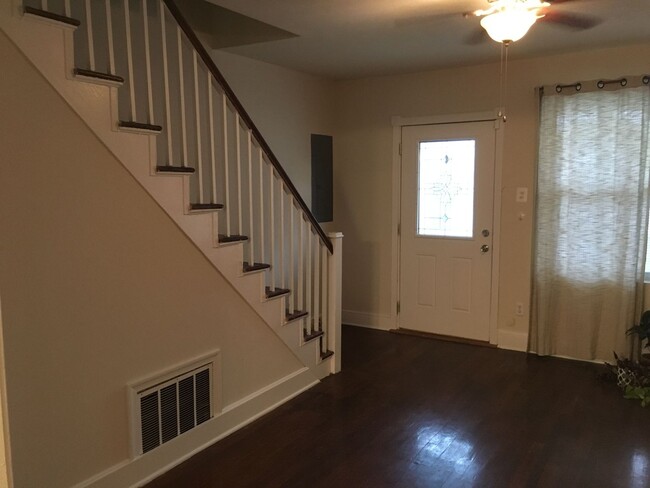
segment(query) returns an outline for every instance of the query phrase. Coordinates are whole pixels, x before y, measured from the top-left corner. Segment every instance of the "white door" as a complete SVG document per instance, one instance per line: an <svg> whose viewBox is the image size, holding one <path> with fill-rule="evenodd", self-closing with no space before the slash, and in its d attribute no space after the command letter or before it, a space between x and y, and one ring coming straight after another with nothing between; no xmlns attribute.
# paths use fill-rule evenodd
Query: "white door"
<svg viewBox="0 0 650 488"><path fill-rule="evenodd" d="M494 179L496 130L494 121L484 121L402 127L400 279L400 308L399 323L401 328L484 341L489 341L491 292Z"/></svg>

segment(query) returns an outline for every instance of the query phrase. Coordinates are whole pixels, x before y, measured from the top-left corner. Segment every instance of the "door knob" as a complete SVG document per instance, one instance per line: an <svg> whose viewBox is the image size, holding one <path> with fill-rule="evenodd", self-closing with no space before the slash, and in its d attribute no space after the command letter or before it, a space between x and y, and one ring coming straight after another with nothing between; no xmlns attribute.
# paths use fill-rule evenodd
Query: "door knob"
<svg viewBox="0 0 650 488"><path fill-rule="evenodd" d="M486 244L483 244L480 249L482 253L486 253L490 250L490 246Z"/></svg>

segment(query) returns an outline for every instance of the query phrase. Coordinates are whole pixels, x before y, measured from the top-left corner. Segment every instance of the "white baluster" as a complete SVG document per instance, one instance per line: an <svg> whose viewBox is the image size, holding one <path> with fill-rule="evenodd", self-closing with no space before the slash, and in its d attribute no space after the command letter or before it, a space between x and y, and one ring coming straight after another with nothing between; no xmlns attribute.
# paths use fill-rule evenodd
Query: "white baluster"
<svg viewBox="0 0 650 488"><path fill-rule="evenodd" d="M328 325L327 318L327 314L328 306L327 301L328 279L328 268L327 263L328 251L326 247L319 243L319 246L321 258L321 279L322 283L321 290L321 330L324 330L326 334Z"/></svg>
<svg viewBox="0 0 650 488"><path fill-rule="evenodd" d="M153 94L151 68L151 54L150 50L149 27L148 0L142 0L143 10L143 31L145 47L145 61L147 84L148 112L148 124L154 124L154 115Z"/></svg>
<svg viewBox="0 0 650 488"><path fill-rule="evenodd" d="M310 334L313 330L313 320L311 295L312 259L312 236L311 227L308 223L307 230L307 254L305 263L306 267L306 310L310 315L305 322L306 323L307 333Z"/></svg>
<svg viewBox="0 0 650 488"><path fill-rule="evenodd" d="M270 289L274 291L276 287L275 272L275 240L274 236L275 232L274 198L274 182L275 178L274 174L273 165L269 163L270 177L269 176L270 186L269 193L270 199L270 253L271 275L271 282Z"/></svg>
<svg viewBox="0 0 650 488"><path fill-rule="evenodd" d="M298 262L298 278L297 301L298 310L305 311L304 302L304 231L304 219L300 211L299 216L300 221L299 225Z"/></svg>
<svg viewBox="0 0 650 488"><path fill-rule="evenodd" d="M293 203L293 199L290 195L290 217L289 228L290 226L289 235L290 240L289 257L289 288L291 291L289 298L289 309L290 313L295 313L295 297L294 262L295 257L294 252L294 218L295 208Z"/></svg>
<svg viewBox="0 0 650 488"><path fill-rule="evenodd" d="M314 309L313 318L313 330L321 330L320 321L320 292L319 294L320 286L320 242L317 235L315 239L314 264L314 294L313 311Z"/></svg>
<svg viewBox="0 0 650 488"><path fill-rule="evenodd" d="M279 181L280 185L280 190L279 194L280 200L280 222L279 226L280 232L280 252L279 256L278 263L280 270L280 288L286 288L284 257L285 247L284 243L285 239L284 212L285 191L283 181L280 177Z"/></svg>
<svg viewBox="0 0 650 488"><path fill-rule="evenodd" d="M112 15L111 0L105 0L105 9L107 32L108 49L109 61L109 73L115 75L116 73L115 61L114 48L113 29L112 24Z"/></svg>
<svg viewBox="0 0 650 488"><path fill-rule="evenodd" d="M263 152L260 146L259 151L259 195L260 209L259 207L260 215L260 262L265 263L265 250L264 227L264 201L263 194L264 196L263 173L263 167L264 163L263 158Z"/></svg>
<svg viewBox="0 0 650 488"><path fill-rule="evenodd" d="M199 203L204 204L204 198L203 172L202 155L201 130L200 107L199 85L198 72L198 63L196 50L192 50L193 58L194 93L195 97L196 134L196 141L197 161L196 161L198 172L199 198Z"/></svg>
<svg viewBox="0 0 650 488"><path fill-rule="evenodd" d="M171 123L170 93L169 84L169 74L168 63L167 42L166 25L165 14L166 8L162 1L159 2L160 10L162 46L163 70L163 74L165 101L166 125L165 129L166 131L168 158L167 165L173 165L174 158L173 153L172 128Z"/></svg>
<svg viewBox="0 0 650 488"><path fill-rule="evenodd" d="M211 170L212 184L212 203L217 203L217 190L216 167L215 145L214 136L214 122L213 99L212 77L209 72L207 76L208 86L208 99L209 121L210 143Z"/></svg>
<svg viewBox="0 0 650 488"><path fill-rule="evenodd" d="M240 117L238 112L235 112L236 149L237 189L237 200L238 222L238 227L237 232L239 235L243 235L242 200L241 165L241 151L240 128Z"/></svg>
<svg viewBox="0 0 650 488"><path fill-rule="evenodd" d="M135 93L135 88L133 64L133 58L132 45L131 32L130 11L129 0L124 0L125 18L126 45L127 51L127 74L129 81L129 88L131 111L131 121L137 121Z"/></svg>
<svg viewBox="0 0 650 488"><path fill-rule="evenodd" d="M249 206L249 262L251 266L255 264L254 255L254 229L253 206L253 201L252 158L252 135L250 130L247 130L247 137L248 161L248 184Z"/></svg>
<svg viewBox="0 0 650 488"><path fill-rule="evenodd" d="M86 0L85 3L86 25L88 42L89 62L90 70L95 71L96 66L95 64L94 43L92 21L91 0Z"/></svg>
<svg viewBox="0 0 650 488"><path fill-rule="evenodd" d="M229 191L230 182L229 177L228 139L227 118L227 99L224 92L222 95L222 102L223 136L224 162L225 197L226 225L226 235L231 236L231 217Z"/></svg>
<svg viewBox="0 0 650 488"><path fill-rule="evenodd" d="M177 46L178 52L179 74L180 95L181 113L182 152L182 166L187 168L188 158L187 136L186 121L185 98L184 70L183 63L183 53L181 31L180 26L177 26Z"/></svg>

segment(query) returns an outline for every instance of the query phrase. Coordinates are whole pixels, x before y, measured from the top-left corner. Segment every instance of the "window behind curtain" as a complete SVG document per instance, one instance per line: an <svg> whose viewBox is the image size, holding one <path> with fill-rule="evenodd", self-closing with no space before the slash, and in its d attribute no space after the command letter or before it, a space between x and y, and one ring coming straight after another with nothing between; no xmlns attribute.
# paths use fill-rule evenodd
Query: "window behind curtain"
<svg viewBox="0 0 650 488"><path fill-rule="evenodd" d="M559 274L575 281L594 283L612 278L622 266L637 267L632 255L639 244L625 238L627 246L622 245L620 232L638 224L633 221L635 213L630 214L625 210L638 207L638 190L640 174L644 169L639 167L641 142L648 137L642 131L646 109L639 99L642 94L631 89L626 91L584 93L567 96L553 96L543 100L540 148L539 182L540 216L551 218L561 225L550 225L558 232L551 241L554 255L551 261L540 261L542 268L551 263ZM628 218L633 220L625 223L622 218ZM641 93L648 90L640 87Z"/></svg>
<svg viewBox="0 0 650 488"><path fill-rule="evenodd" d="M542 96L538 171L535 266L531 347L540 354L557 354L586 359L610 359L612 349L625 353L626 346L625 329L635 322L643 282L648 226L648 180L650 175L648 157L650 90L647 86L614 90L599 90L595 89L558 95L553 89Z"/></svg>

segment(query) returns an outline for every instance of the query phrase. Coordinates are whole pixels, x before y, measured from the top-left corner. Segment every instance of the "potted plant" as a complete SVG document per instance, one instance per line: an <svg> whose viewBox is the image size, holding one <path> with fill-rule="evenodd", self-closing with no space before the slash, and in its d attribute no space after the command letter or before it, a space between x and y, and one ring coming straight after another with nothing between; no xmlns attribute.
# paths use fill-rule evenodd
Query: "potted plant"
<svg viewBox="0 0 650 488"><path fill-rule="evenodd" d="M627 335L634 335L638 336L641 361L647 363L650 359L650 310L643 313L639 324L634 326L627 330Z"/></svg>
<svg viewBox="0 0 650 488"><path fill-rule="evenodd" d="M627 335L634 335L638 336L638 342L639 360L622 358L614 352L615 364L607 364L611 377L623 391L625 398L630 399L639 400L643 407L650 406L650 309L642 314L639 324L632 327L627 330Z"/></svg>
<svg viewBox="0 0 650 488"><path fill-rule="evenodd" d="M614 353L616 361L615 364L606 363L612 378L623 391L624 398L629 399L640 400L643 407L650 406L650 366L630 359L620 357Z"/></svg>

